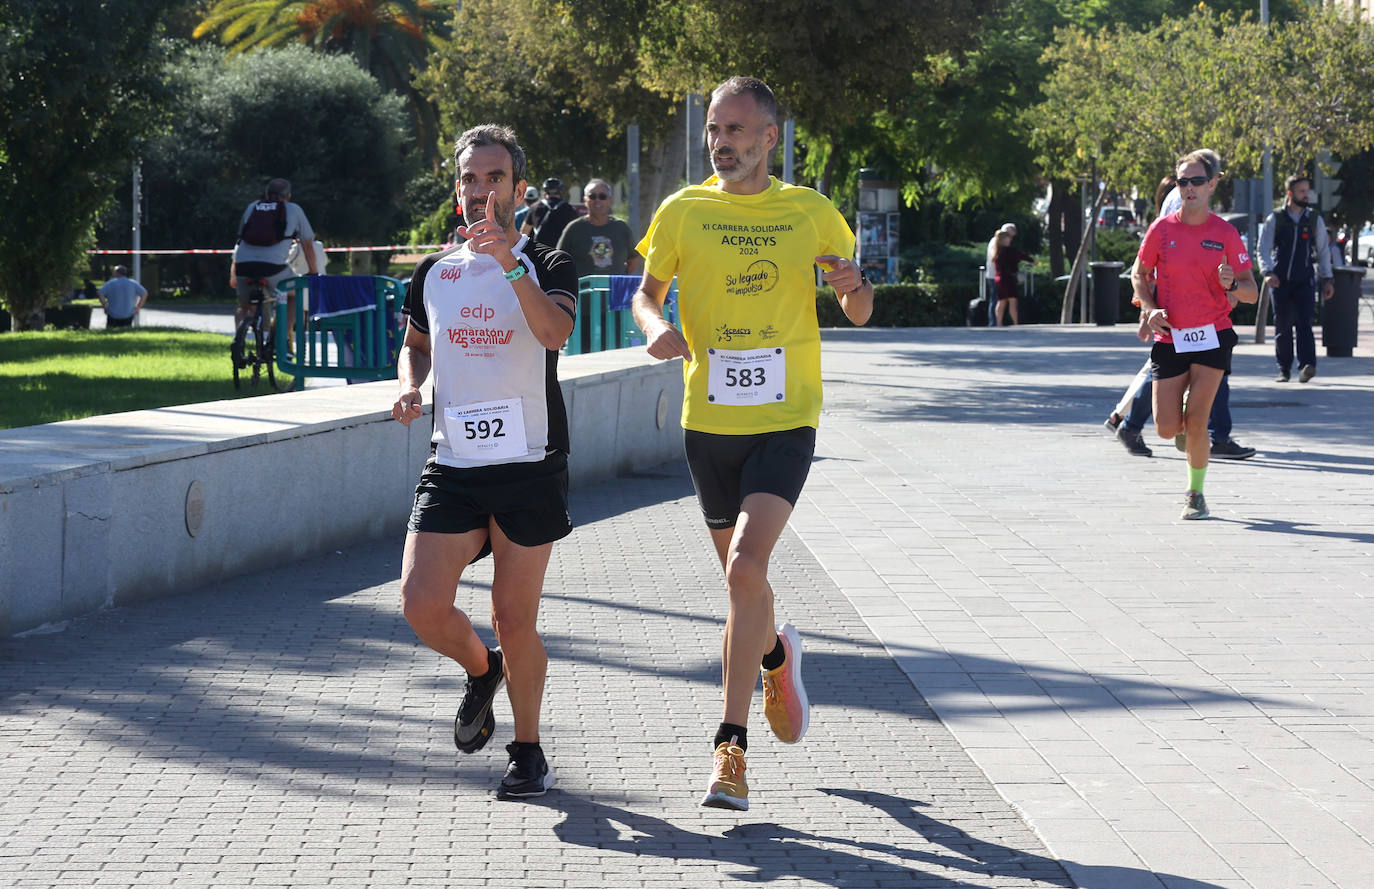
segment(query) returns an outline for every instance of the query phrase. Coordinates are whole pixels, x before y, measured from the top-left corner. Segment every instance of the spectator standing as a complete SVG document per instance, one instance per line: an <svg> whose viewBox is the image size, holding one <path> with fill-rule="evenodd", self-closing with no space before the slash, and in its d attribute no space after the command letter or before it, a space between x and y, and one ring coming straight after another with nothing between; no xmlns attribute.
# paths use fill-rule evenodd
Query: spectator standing
<svg viewBox="0 0 1374 889"><path fill-rule="evenodd" d="M538 202L539 196L538 190L533 186L528 186L525 192L523 205L515 211L514 218L514 224L518 233L522 228L524 221L531 208Z"/></svg>
<svg viewBox="0 0 1374 889"><path fill-rule="evenodd" d="M1329 300L1334 292L1328 234L1322 217L1311 210L1309 202L1311 180L1304 174L1294 174L1285 181L1286 199L1284 207L1270 213L1262 229L1258 259L1271 294L1275 332L1275 353L1279 371L1276 382L1288 382L1294 358L1295 333L1299 381L1306 384L1316 373L1316 352L1314 335L1316 266L1321 278L1323 301Z"/></svg>
<svg viewBox="0 0 1374 889"><path fill-rule="evenodd" d="M579 278L591 275L622 275L634 272L638 264L638 256L633 250L633 236L627 223L611 215L612 188L605 179L592 179L585 185L584 199L588 208L588 216L575 219L568 224L560 237L557 248L569 254L575 263Z"/></svg>
<svg viewBox="0 0 1374 889"><path fill-rule="evenodd" d="M1002 326L1006 312L1009 308L1013 324L1019 324L1018 272L1020 263L1033 263L1035 258L1010 245L1014 235L1014 231L1002 230L997 234L993 260L996 274L995 282L998 299L996 310L997 326Z"/></svg>
<svg viewBox="0 0 1374 889"><path fill-rule="evenodd" d="M1014 238L1018 230L1015 224L1009 222L1003 224L999 229L990 239L987 245L985 267L985 288L987 302L988 326L998 326L995 312L998 301L998 295L996 287L996 271L994 259L996 251L998 236L1003 233L1009 233Z"/></svg>
<svg viewBox="0 0 1374 889"><path fill-rule="evenodd" d="M544 197L527 212L521 232L532 236L533 240L550 247L556 247L565 227L578 216L578 211L564 200L564 183L556 178L548 178L543 183Z"/></svg>
<svg viewBox="0 0 1374 889"><path fill-rule="evenodd" d="M147 300L147 290L138 282L129 277L127 266L119 265L113 269L113 277L98 289L98 298L106 314L106 328L130 327Z"/></svg>

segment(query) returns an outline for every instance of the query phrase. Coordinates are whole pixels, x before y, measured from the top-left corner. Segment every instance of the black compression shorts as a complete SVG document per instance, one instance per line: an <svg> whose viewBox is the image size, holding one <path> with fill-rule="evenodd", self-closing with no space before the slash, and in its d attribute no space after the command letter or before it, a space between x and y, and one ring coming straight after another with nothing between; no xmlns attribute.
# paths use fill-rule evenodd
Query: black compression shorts
<svg viewBox="0 0 1374 889"><path fill-rule="evenodd" d="M816 428L808 426L784 431L746 435L724 435L685 430L684 442L688 465L706 523L711 528L726 528L735 526L744 498L753 493L768 493L781 497L794 506L806 481L815 448Z"/></svg>

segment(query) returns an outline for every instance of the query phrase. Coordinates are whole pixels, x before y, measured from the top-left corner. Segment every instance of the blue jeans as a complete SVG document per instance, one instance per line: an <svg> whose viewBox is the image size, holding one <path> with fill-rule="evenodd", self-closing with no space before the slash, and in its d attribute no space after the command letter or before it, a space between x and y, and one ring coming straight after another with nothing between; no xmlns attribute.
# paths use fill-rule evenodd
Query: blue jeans
<svg viewBox="0 0 1374 889"><path fill-rule="evenodd" d="M994 279L989 278L985 278L985 291L987 295L988 327L997 326L995 311L998 300L998 293L995 284Z"/></svg>
<svg viewBox="0 0 1374 889"><path fill-rule="evenodd" d="M1209 438L1214 443L1223 443L1229 440L1233 427L1229 404L1229 375L1224 375L1213 402L1208 422ZM1123 420L1123 425L1135 432L1141 432L1152 414L1152 377L1148 377L1133 400L1129 413Z"/></svg>
<svg viewBox="0 0 1374 889"><path fill-rule="evenodd" d="M1288 372L1293 365L1295 332L1296 327L1296 354L1298 366L1316 365L1316 352L1313 328L1315 316L1315 283L1310 281L1284 284L1271 291L1273 307L1276 361L1281 371Z"/></svg>

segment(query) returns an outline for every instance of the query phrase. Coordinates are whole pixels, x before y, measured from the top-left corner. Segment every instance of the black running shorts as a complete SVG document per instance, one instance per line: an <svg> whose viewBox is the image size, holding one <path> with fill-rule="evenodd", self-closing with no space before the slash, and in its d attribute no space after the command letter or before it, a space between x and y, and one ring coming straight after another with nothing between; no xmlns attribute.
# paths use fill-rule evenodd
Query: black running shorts
<svg viewBox="0 0 1374 889"><path fill-rule="evenodd" d="M744 435L725 435L686 430L684 439L687 462L706 523L711 528L726 528L735 526L744 497L754 493L768 493L781 497L794 506L805 483L814 453L816 428L808 426L784 431Z"/></svg>
<svg viewBox="0 0 1374 889"><path fill-rule="evenodd" d="M515 463L465 469L453 468L436 463L432 456L426 464L416 489L413 510L408 523L408 531L456 534L487 528L492 519L512 542L525 547L539 546L566 537L572 529L568 508L567 455L557 451L538 463ZM490 551L489 546L484 548L479 558Z"/></svg>
<svg viewBox="0 0 1374 889"><path fill-rule="evenodd" d="M1199 352L1176 353L1173 343L1155 342L1150 353L1154 378L1160 380L1179 376L1187 373L1190 367L1195 364L1219 369L1228 375L1231 371L1232 353L1238 342L1238 336L1232 327L1216 332L1220 344L1217 348Z"/></svg>

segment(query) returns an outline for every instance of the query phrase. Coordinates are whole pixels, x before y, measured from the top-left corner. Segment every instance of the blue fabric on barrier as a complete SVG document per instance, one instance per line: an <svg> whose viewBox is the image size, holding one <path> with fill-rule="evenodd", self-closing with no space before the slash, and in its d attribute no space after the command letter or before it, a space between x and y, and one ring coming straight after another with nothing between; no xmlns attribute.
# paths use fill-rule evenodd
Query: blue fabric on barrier
<svg viewBox="0 0 1374 889"><path fill-rule="evenodd" d="M311 297L310 315L317 317L328 317L354 312L376 309L376 293L373 275L346 276L326 275L312 275L308 277Z"/></svg>
<svg viewBox="0 0 1374 889"><path fill-rule="evenodd" d="M633 294L638 288L641 281L641 277L630 275L614 275L609 277L609 291L607 305L608 309L614 311L630 309Z"/></svg>

